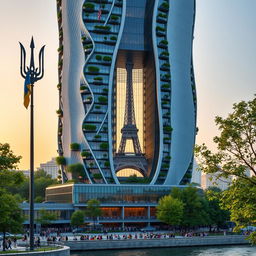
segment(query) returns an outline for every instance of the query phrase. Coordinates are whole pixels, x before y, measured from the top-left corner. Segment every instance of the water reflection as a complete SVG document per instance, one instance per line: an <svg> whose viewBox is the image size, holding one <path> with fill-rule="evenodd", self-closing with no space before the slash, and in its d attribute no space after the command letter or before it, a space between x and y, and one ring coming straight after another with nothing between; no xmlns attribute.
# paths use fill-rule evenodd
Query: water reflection
<svg viewBox="0 0 256 256"><path fill-rule="evenodd" d="M205 247L183 248L163 248L145 249L123 250L113 250L93 251L83 252L71 253L71 256L256 256L256 247L244 246L233 246L229 247L211 247L213 248Z"/></svg>

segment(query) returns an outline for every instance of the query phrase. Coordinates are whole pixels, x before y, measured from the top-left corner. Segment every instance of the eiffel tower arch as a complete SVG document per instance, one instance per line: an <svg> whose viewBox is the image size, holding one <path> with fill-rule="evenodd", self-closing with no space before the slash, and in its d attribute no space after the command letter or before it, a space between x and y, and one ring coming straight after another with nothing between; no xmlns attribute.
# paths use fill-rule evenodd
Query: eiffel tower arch
<svg viewBox="0 0 256 256"><path fill-rule="evenodd" d="M119 147L117 152L114 158L114 163L115 171L117 172L122 169L126 168L130 168L138 170L143 176L146 176L147 170L147 160L142 152L139 140L138 134L138 130L136 125L136 121L134 108L133 85L133 81L132 77L133 63L129 58L126 63L127 78L126 81L126 98L125 107L124 122L123 127L121 130L121 139ZM133 148L133 152L129 152L129 153L125 151L126 145L128 140L132 141Z"/></svg>

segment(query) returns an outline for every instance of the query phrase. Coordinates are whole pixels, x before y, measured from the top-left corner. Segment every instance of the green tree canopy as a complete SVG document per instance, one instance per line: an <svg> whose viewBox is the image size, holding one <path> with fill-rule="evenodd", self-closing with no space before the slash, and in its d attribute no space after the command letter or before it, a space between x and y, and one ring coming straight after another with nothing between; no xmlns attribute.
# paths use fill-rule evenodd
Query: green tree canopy
<svg viewBox="0 0 256 256"><path fill-rule="evenodd" d="M81 210L77 210L74 212L73 213L71 217L71 225L75 227L78 227L84 224L84 219L85 213Z"/></svg>
<svg viewBox="0 0 256 256"><path fill-rule="evenodd" d="M92 199L87 201L87 206L85 212L85 216L88 217L92 218L94 223L94 227L95 227L96 221L96 219L102 215L102 211L100 207L100 202L96 199Z"/></svg>
<svg viewBox="0 0 256 256"><path fill-rule="evenodd" d="M46 225L52 223L52 221L53 221L57 220L57 216L56 213L49 211L48 211L44 209L40 209L39 212L39 218L35 221L41 224L42 225Z"/></svg>
<svg viewBox="0 0 256 256"><path fill-rule="evenodd" d="M22 212L15 197L12 195L8 193L3 189L0 189L0 231L4 233L4 237L5 239L5 234L6 232L10 232L17 233L22 231L22 224L24 219L22 215ZM5 246L3 246L3 250L5 250Z"/></svg>
<svg viewBox="0 0 256 256"><path fill-rule="evenodd" d="M159 201L159 203L157 207L157 218L161 221L170 225L177 226L175 225L180 225L182 220L183 216L184 205L182 201L176 198L174 198L170 195L169 195L162 197Z"/></svg>
<svg viewBox="0 0 256 256"><path fill-rule="evenodd" d="M194 187L189 186L189 187L183 189L175 188L171 191L171 196L178 199L182 201L184 205L184 210L182 224L181 224L183 227L190 228L196 227L200 225L209 225L210 221L208 211L208 206L206 201L202 193L200 194L198 189Z"/></svg>
<svg viewBox="0 0 256 256"><path fill-rule="evenodd" d="M246 102L244 101L233 105L233 111L226 119L218 116L215 118L215 122L220 132L220 136L215 136L213 140L215 142L218 151L214 153L209 150L205 144L195 147L196 156L199 161L200 169L205 173L213 173L219 176L229 177L231 175L245 179L256 185L255 180L248 177L247 170L249 170L256 176L256 97L251 101Z"/></svg>
<svg viewBox="0 0 256 256"><path fill-rule="evenodd" d="M233 112L228 115L226 119L218 116L215 118L215 122L221 134L213 139L217 147L217 152L215 153L208 149L205 144L195 147L195 153L198 160L200 169L206 173L215 174L216 177L229 177L231 178L236 177L233 181L231 187L222 194L221 201L224 208L231 211L231 220L236 222L239 227L255 223L256 220L255 211L256 163L256 98L249 101L242 101L233 105ZM256 243L256 233L251 236L252 240ZM249 172L255 176L251 176L247 173Z"/></svg>

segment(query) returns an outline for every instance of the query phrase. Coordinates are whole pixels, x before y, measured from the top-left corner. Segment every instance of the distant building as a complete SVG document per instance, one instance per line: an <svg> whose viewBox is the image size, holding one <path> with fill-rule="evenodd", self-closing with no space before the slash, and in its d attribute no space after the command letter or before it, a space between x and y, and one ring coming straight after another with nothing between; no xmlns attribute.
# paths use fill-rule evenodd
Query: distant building
<svg viewBox="0 0 256 256"><path fill-rule="evenodd" d="M55 160L55 158L51 158L53 159L45 163L40 164L40 167L36 169L39 170L43 170L48 174L54 179L56 179L58 175L58 172L59 168L56 163Z"/></svg>
<svg viewBox="0 0 256 256"><path fill-rule="evenodd" d="M195 183L201 185L201 177L202 173L195 159L194 158L193 169L192 174L191 183Z"/></svg>
<svg viewBox="0 0 256 256"><path fill-rule="evenodd" d="M26 177L29 177L30 175L30 170L18 170L18 171L23 173Z"/></svg>
<svg viewBox="0 0 256 256"><path fill-rule="evenodd" d="M204 189L208 189L210 187L217 187L222 190L226 190L231 183L232 181L232 177L226 178L220 177L222 178L217 179L216 176L217 175L209 174L202 173L201 180L201 187Z"/></svg>

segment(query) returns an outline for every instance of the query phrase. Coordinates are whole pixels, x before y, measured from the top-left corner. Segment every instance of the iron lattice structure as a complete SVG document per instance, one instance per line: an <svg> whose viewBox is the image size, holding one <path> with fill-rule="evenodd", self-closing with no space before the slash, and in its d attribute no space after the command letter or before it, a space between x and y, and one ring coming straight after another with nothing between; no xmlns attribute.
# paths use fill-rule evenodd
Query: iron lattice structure
<svg viewBox="0 0 256 256"><path fill-rule="evenodd" d="M125 149L127 140L132 140L135 155L142 155L142 153L138 136L138 130L136 124L135 114L134 107L133 86L132 75L133 63L129 61L126 64L127 77L126 88L126 102L125 107L124 124L123 128L121 130L122 135L121 140L119 147L118 154L125 154Z"/></svg>

